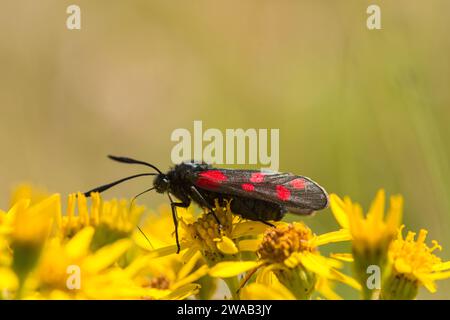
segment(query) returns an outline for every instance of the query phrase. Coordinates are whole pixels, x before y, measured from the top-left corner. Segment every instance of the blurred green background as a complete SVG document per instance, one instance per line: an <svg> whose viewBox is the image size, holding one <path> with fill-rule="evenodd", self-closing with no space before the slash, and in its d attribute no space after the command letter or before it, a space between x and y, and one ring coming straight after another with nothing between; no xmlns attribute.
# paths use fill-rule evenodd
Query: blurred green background
<svg viewBox="0 0 450 320"><path fill-rule="evenodd" d="M417 0L375 1L354 0L266 1L96 1L2 0L0 10L0 206L6 209L11 188L18 182L29 181L64 194L93 187L140 170L111 162L104 157L108 153L131 156L151 162L164 169L170 167L171 133L176 128L192 128L194 120L203 120L204 128L280 128L280 169L312 177L330 192L351 196L367 208L377 189L383 186L389 194L400 193L406 198L405 223L413 230L428 228L430 238L440 241L444 248L440 256L450 260L450 18L450 2L446 0L423 1ZM306 221L318 233L337 228L329 209ZM66 30L66 7L74 2L81 7L82 29L77 31ZM382 11L382 30L369 31L366 27L367 5L379 4ZM107 196L131 196L152 182L144 179L113 190ZM435 296L421 290L420 298L450 298L450 281L442 281ZM165 197L154 195L139 200L152 207L166 201Z"/></svg>

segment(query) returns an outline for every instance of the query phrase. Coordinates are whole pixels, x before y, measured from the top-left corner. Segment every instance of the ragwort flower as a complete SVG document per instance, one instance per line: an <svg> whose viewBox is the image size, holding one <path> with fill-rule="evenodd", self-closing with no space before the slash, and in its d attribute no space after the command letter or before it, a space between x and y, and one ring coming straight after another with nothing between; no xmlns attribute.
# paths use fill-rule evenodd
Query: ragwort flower
<svg viewBox="0 0 450 320"><path fill-rule="evenodd" d="M61 215L60 195L56 194L30 201L33 195L25 192L30 198L15 197L16 204L6 213L0 211L0 298L53 299L184 299L199 292L199 285L193 282L206 273L206 269L184 265L180 267L175 281L166 287L162 278L149 271L149 267L158 265L160 262L145 257L133 240L133 234L137 221L144 209L143 207L130 207L128 201L102 201L97 194L93 194L92 206L88 207L86 198L81 194L69 196L67 215ZM123 257L128 257L128 261L124 263Z"/></svg>
<svg viewBox="0 0 450 320"><path fill-rule="evenodd" d="M189 261L197 252L201 252L203 259L210 268L220 261L238 261L240 252L239 245L242 238L254 236L262 233L267 227L264 223L245 220L238 216L231 213L229 202L225 207L221 207L216 202L215 214L220 223L220 227L212 213L204 213L196 219L187 211L178 210L180 225L179 231L181 248L184 261ZM177 246L172 244L153 250L151 254L154 257L164 256L177 252ZM237 277L226 277L224 280L228 286L233 297L237 299L238 281Z"/></svg>
<svg viewBox="0 0 450 320"><path fill-rule="evenodd" d="M341 281L359 290L359 285L352 279L336 270L341 266L341 262L321 256L317 247L329 243L349 240L350 237L346 229L317 236L305 225L299 222L295 222L291 224L279 223L276 228L268 228L261 239L247 240L246 245L247 250L253 248L259 258L255 261L225 262L219 263L210 270L210 275L218 277L231 277L249 271L247 278L257 271L259 271L255 282L269 286L274 285L276 291L285 293L284 286L297 299L309 299L314 291L319 278ZM252 290L248 289L243 291L246 298Z"/></svg>
<svg viewBox="0 0 450 320"><path fill-rule="evenodd" d="M387 275L388 250L391 243L395 237L402 218L403 198L400 196L391 196L390 201L390 207L386 217L384 217L385 199L385 194L384 190L380 190L377 194L365 218L360 204L354 203L347 196L343 200L333 193L330 197L331 209L338 223L345 229L349 230L352 240L352 250L354 261L354 267L355 275L362 287L362 294L365 299L369 299L373 297L374 291L366 283L370 275L367 271L369 267L374 265L379 267L383 276Z"/></svg>
<svg viewBox="0 0 450 320"><path fill-rule="evenodd" d="M416 234L409 231L404 238L402 234L403 227L398 231L398 235L389 248L389 260L392 267L390 274L383 284L381 294L381 299L415 299L420 285L424 286L432 293L436 292L436 287L435 280L450 278L450 261L444 262L434 254L435 249L441 250L441 246L436 241L432 241L433 245L430 248L425 242L427 234L427 230L421 229L416 239Z"/></svg>

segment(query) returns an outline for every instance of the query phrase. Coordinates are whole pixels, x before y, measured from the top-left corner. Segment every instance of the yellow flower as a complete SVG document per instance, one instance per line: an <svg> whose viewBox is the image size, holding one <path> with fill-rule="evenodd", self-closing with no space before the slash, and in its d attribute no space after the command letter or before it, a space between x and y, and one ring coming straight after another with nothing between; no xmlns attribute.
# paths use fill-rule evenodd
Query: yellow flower
<svg viewBox="0 0 450 320"><path fill-rule="evenodd" d="M221 208L216 202L215 215L205 212L197 217L192 207L178 210L181 254L177 254L172 213L167 205L156 211L148 211L142 206L132 205L126 200L103 201L96 192L89 200L81 193L69 195L66 212L62 213L60 195L50 195L23 184L12 197L12 207L6 212L0 210L0 299L183 299L192 298L209 299L216 293L218 278L225 280L233 299L309 299L313 298L342 299L334 290L335 283L340 282L362 291L364 298L373 298L378 291L367 289L366 282L369 276L368 266L375 265L381 268L381 288L379 296L383 299L414 299L420 286L425 286L431 293L436 291L436 280L450 278L450 261L443 262L434 252L442 247L434 240L430 246L425 243L427 231L422 229L417 235L409 231L404 238L400 226L403 202L400 196L391 196L389 212L384 216L385 199L384 190L379 191L367 215L363 214L362 208L347 197L342 200L334 194L330 197L332 212L343 229L318 235L302 222L286 223L276 221L274 229L260 222L245 220L231 213L229 203ZM352 240L352 253L333 254L329 257L323 256L319 250L324 244ZM357 280L338 271L342 266L342 261L353 263ZM142 221L142 228L136 227ZM145 212L145 220L140 221Z"/></svg>
<svg viewBox="0 0 450 320"><path fill-rule="evenodd" d="M9 210L8 215L12 224L11 238L13 243L19 243L31 245L42 245L48 234L56 212L59 208L60 200L60 196L55 194L36 204L30 206L30 201L27 199L20 200Z"/></svg>
<svg viewBox="0 0 450 320"><path fill-rule="evenodd" d="M338 261L324 257L318 251L319 246L329 243L350 240L349 232L345 229L317 236L303 223L295 222L291 224L280 223L274 228L268 228L262 239L246 240L246 248L255 250L259 258L257 261L221 262L212 267L210 271L211 276L226 278L250 271L247 278L259 269L256 283L272 286L275 282L278 291L285 291L279 286L281 285L288 289L296 299L309 299L315 288L319 277L343 282L359 290L359 285L352 279L336 270L341 265ZM244 296L249 293L245 290Z"/></svg>
<svg viewBox="0 0 450 320"><path fill-rule="evenodd" d="M28 275L35 266L38 260L50 230L55 213L58 212L60 199L59 195L55 194L40 202L30 207L30 201L27 199L20 200L9 210L8 215L11 220L12 230L10 234L10 247L13 253L12 258L12 268L18 277L19 283L19 289L18 296L21 297L23 286Z"/></svg>
<svg viewBox="0 0 450 320"><path fill-rule="evenodd" d="M419 285L423 285L432 293L436 292L435 280L450 278L450 261L444 262L437 256L433 252L437 249L441 250L441 246L436 241L432 241L433 246L429 247L425 242L427 234L427 230L421 229L416 240L415 238L416 234L409 231L404 239L402 233L403 227L398 231L398 235L389 248L389 259L392 266L392 271L382 286L381 295L382 299L413 299L417 294Z"/></svg>
<svg viewBox="0 0 450 320"><path fill-rule="evenodd" d="M188 249L182 254L186 257L192 257L196 252L200 251L211 266L218 261L233 259L234 256L239 253L239 242L242 237L250 236L259 234L265 230L267 226L261 222L249 221L243 219L231 213L228 203L227 207L223 208L217 205L215 210L215 214L221 223L221 230L214 217L211 213L204 213L197 220L187 211L178 210L180 225L179 231L180 237L181 250ZM155 257L175 253L177 249L175 245L169 245L157 249L152 252Z"/></svg>
<svg viewBox="0 0 450 320"><path fill-rule="evenodd" d="M349 230L352 238L352 247L354 262L354 269L356 277L362 286L363 290L363 297L367 299L371 298L375 292L366 285L367 280L370 275L367 271L370 265L377 265L382 270L382 274L386 275L387 256L389 245L395 237L402 218L403 198L400 196L391 196L390 201L390 207L386 217L384 217L385 199L385 194L384 190L379 190L375 198L367 215L364 217L363 211L360 205L351 201L347 196L343 200L333 193L330 197L331 208L334 215L339 224L345 229Z"/></svg>
<svg viewBox="0 0 450 320"><path fill-rule="evenodd" d="M114 241L128 237L136 227L140 218L144 211L144 207L140 206L130 206L130 202L126 200L119 200L103 201L100 197L98 193L91 193L91 205L89 208L86 198L82 193L69 195L66 215L60 215L58 220L60 236L69 238L76 232L87 226L95 226L95 234L91 245L94 250L103 246L114 242Z"/></svg>
<svg viewBox="0 0 450 320"><path fill-rule="evenodd" d="M174 266L166 265L165 274L156 274L154 266L161 266L161 261L156 261L142 252L132 239L137 235L132 233L144 208L135 206L130 208L128 201L102 201L98 194L94 194L89 208L86 199L82 194L69 196L67 215L62 215L60 197L56 194L34 202L29 199L34 197L32 189L23 190L15 195L15 205L6 213L0 210L0 298L33 299L184 299L199 292L199 285L194 282L207 273L207 266L198 263L198 255L187 264L180 263L174 278L170 276ZM30 198L21 199L17 194L22 194ZM123 263L125 256L129 261Z"/></svg>
<svg viewBox="0 0 450 320"><path fill-rule="evenodd" d="M334 289L336 282L326 278L320 277L322 278L319 278L316 284L316 291L323 297L328 300L343 300L343 298L334 291Z"/></svg>
<svg viewBox="0 0 450 320"><path fill-rule="evenodd" d="M225 207L221 207L216 202L215 214L220 223L220 229L215 217L210 213L203 213L197 220L192 214L192 212L187 209L178 210L180 225L179 232L182 257L183 261L187 262L198 252L200 252L206 263L210 267L221 261L238 261L241 249L240 242L242 238L254 236L262 233L268 227L261 222L249 221L245 220L238 216L232 214L228 203ZM150 256L155 257L159 257L174 254L177 250L177 246L173 244L151 250ZM236 293L238 289L238 280L234 277L228 277L224 280L228 286L233 297L237 298ZM211 285L208 277L202 279L207 281ZM246 239L242 241L245 243Z"/></svg>
<svg viewBox="0 0 450 320"><path fill-rule="evenodd" d="M125 270L129 276L135 278L141 287L152 288L155 292L159 292L160 298L167 299L176 299L174 298L183 299L199 292L199 286L194 283L207 274L208 268L202 261L201 253L197 252L190 260L186 262L176 255L172 255L164 257L155 258L148 254L141 256L131 263ZM193 290L185 290L190 287Z"/></svg>
<svg viewBox="0 0 450 320"><path fill-rule="evenodd" d="M176 250L176 245L174 245L173 220L171 210L167 205L163 205L157 211L148 213L141 229L142 231L134 231L133 238L137 245L144 249L146 253L142 253L127 269L132 271L141 277L144 285L149 285L155 288L168 288L178 291L181 285L190 284L194 282L203 284L196 292L201 296L210 297L215 289L215 279L211 279L207 274L208 268L205 260L200 251L195 251L185 250L182 255L173 254ZM181 209L177 212L185 220L190 221L194 221L193 212L192 207L185 209ZM186 237L184 229L181 226L179 233L181 240ZM142 275L143 270L147 272ZM187 244L183 243L183 247Z"/></svg>
<svg viewBox="0 0 450 320"><path fill-rule="evenodd" d="M10 198L10 205L11 207L19 201L23 199L28 199L31 205L35 204L49 197L50 193L45 189L36 187L31 184L27 183L23 183L16 186L13 190L12 194Z"/></svg>
<svg viewBox="0 0 450 320"><path fill-rule="evenodd" d="M112 291L117 289L114 282L119 281L121 285L125 284L124 278L116 277L121 271L117 268L111 268L126 252L130 247L132 243L130 239L122 239L103 247L95 252L91 252L89 248L95 232L94 227L86 227L77 233L68 241L62 240L56 237L51 239L46 246L36 271L28 283L30 292L39 292L39 295L30 294L27 298L42 298L51 297L57 291L62 294L63 292L67 297L76 298L92 299L113 298L124 298L121 294L127 289L134 288L130 282L127 287L123 287L121 291Z"/></svg>
<svg viewBox="0 0 450 320"><path fill-rule="evenodd" d="M91 225L77 232L70 240L62 244L59 238L53 238L46 247L40 262L35 272L28 282L28 288L29 294L25 297L30 299L57 298L63 297L73 299L161 299L184 298L197 292L198 286L189 283L180 283L177 288L165 288L161 290L152 286L145 285L137 278L138 266L142 267L142 263L150 261L140 259L136 260L125 269L119 267L117 263L132 245L132 241L128 239L120 239L93 252L90 248L96 231Z"/></svg>
<svg viewBox="0 0 450 320"><path fill-rule="evenodd" d="M150 210L143 221L140 230L136 229L133 233L132 237L139 246L147 251L164 248L168 253L161 252L160 255L162 256L176 252L174 232L174 224L170 207L166 204L161 206L156 210ZM183 217L186 220L194 220L193 215L192 207L188 208L178 208L178 215ZM185 238L185 232L181 225L178 231L181 239Z"/></svg>

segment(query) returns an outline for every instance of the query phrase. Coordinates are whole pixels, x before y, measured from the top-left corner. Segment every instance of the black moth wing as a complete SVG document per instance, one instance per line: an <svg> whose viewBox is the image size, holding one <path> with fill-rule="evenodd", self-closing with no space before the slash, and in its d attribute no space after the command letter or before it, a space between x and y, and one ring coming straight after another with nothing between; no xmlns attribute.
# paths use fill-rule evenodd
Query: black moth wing
<svg viewBox="0 0 450 320"><path fill-rule="evenodd" d="M325 190L319 185L307 177L294 175L290 173L285 173L267 172L255 170L208 169L208 170L194 172L190 178L191 182L198 188L223 194L228 195L257 199L279 204L285 207L290 213L305 214L310 214L314 211L323 209L328 206L328 196Z"/></svg>

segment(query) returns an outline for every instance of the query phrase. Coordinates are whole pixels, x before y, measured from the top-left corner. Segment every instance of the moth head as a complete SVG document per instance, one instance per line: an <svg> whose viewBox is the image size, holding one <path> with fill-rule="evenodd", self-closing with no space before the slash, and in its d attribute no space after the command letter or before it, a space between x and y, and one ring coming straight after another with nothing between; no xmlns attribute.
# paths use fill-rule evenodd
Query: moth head
<svg viewBox="0 0 450 320"><path fill-rule="evenodd" d="M155 178L153 183L156 191L159 193L164 193L168 191L170 184L170 182L166 174L158 174Z"/></svg>

